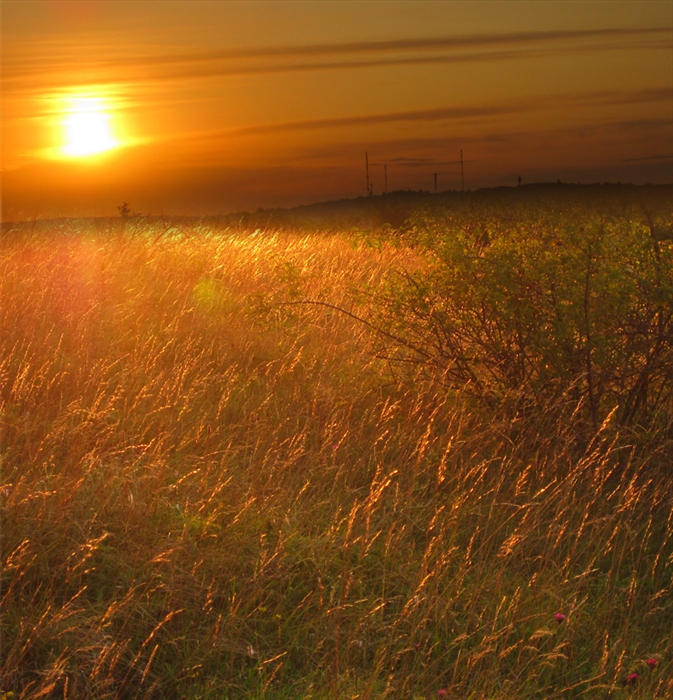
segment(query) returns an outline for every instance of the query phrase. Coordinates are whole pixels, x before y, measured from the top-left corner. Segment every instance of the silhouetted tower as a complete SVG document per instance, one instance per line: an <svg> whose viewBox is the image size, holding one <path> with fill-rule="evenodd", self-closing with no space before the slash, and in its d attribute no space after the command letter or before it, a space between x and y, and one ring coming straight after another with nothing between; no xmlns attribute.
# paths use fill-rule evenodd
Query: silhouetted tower
<svg viewBox="0 0 673 700"><path fill-rule="evenodd" d="M521 187L522 183L522 178L520 174L518 177L518 186Z"/></svg>
<svg viewBox="0 0 673 700"><path fill-rule="evenodd" d="M461 188L463 192L465 188L464 181L464 166L463 155L463 151L461 148L460 152L461 172Z"/></svg>
<svg viewBox="0 0 673 700"><path fill-rule="evenodd" d="M387 164L384 164L384 193L387 193L388 189L387 174Z"/></svg>
<svg viewBox="0 0 673 700"><path fill-rule="evenodd" d="M366 151L365 155L366 169L366 187L367 195L370 196L371 194L370 182L369 177L369 171L368 154Z"/></svg>
<svg viewBox="0 0 673 700"><path fill-rule="evenodd" d="M437 173L434 173L434 187L435 195L438 191L438 180Z"/></svg>

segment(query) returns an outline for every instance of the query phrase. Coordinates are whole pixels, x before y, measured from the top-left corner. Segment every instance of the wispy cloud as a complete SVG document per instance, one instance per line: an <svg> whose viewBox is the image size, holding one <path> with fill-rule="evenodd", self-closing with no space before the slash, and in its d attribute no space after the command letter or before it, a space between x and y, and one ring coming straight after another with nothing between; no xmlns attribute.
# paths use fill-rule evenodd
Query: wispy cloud
<svg viewBox="0 0 673 700"><path fill-rule="evenodd" d="M529 106L514 103L490 106L465 107L383 113L344 117L308 120L252 126L221 132L223 135L242 136L278 133L295 131L335 129L356 126L371 126L399 122L427 122L463 119L478 117L489 117L515 113L525 111Z"/></svg>
<svg viewBox="0 0 673 700"><path fill-rule="evenodd" d="M647 156L633 158L629 158L621 159L625 162L636 162L647 161L664 160L668 160L673 161L673 153L669 153L667 154L663 154Z"/></svg>
<svg viewBox="0 0 673 700"><path fill-rule="evenodd" d="M201 54L187 54L156 57L155 62L166 62L202 60L206 61L236 58L276 58L330 56L352 54L379 54L383 53L478 48L512 45L518 46L531 44L583 40L593 40L657 37L669 35L673 28L658 28L611 28L580 30L564 30L435 37L416 39L403 39L306 45L257 48L242 50L225 50L205 52Z"/></svg>
<svg viewBox="0 0 673 700"><path fill-rule="evenodd" d="M593 158L597 150L602 152L601 158L605 157L605 140L612 145L607 149L615 153L614 158L622 160L630 151L641 150L652 152L654 144L673 143L673 123L667 118L636 119L617 119L581 126L544 127L536 131L517 129L511 124L493 126L486 134L473 133L453 135L448 131L442 136L425 136L420 133L413 137L361 138L356 137L333 143L310 144L296 149L293 162L317 164L324 162L344 161L369 150L370 163L390 163L396 168L422 167L423 161L427 159L427 166L457 166L459 149L465 148L465 163L480 160L477 154L484 151L517 153L517 158L544 153L546 158L553 151L556 157L565 152L570 153L580 161ZM456 155L456 160L446 159L447 154ZM660 159L665 162L665 156Z"/></svg>
<svg viewBox="0 0 673 700"><path fill-rule="evenodd" d="M430 122L494 117L573 105L596 106L604 106L645 103L669 102L673 99L669 88L663 87L621 92L611 91L595 91L579 92L516 100L494 104L382 113L266 124L208 133L207 137L224 136L247 136L297 131L336 129L345 127L379 125L398 122Z"/></svg>
<svg viewBox="0 0 673 700"><path fill-rule="evenodd" d="M650 28L616 28L525 32L359 42L254 48L243 50L214 50L199 52L148 55L146 49L128 48L134 55L119 55L118 46L113 57L98 59L90 56L106 56L106 47L101 45L97 51L82 52L66 44L59 47L51 44L48 52L38 45L19 47L14 56L10 46L4 59L3 80L10 89L33 88L39 85L69 82L86 77L91 82L114 82L128 80L166 80L314 71L510 60L542 57L556 54L621 49L659 49L672 47L672 27Z"/></svg>

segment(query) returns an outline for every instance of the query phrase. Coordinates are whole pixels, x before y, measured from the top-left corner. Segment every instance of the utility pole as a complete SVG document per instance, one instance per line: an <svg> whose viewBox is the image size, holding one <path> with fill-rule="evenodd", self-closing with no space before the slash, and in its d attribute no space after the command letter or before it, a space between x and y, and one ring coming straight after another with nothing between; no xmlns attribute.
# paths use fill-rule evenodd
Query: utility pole
<svg viewBox="0 0 673 700"><path fill-rule="evenodd" d="M434 189L436 195L438 191L438 182L437 173L434 173Z"/></svg>
<svg viewBox="0 0 673 700"><path fill-rule="evenodd" d="M464 170L463 153L463 149L460 150L461 173L461 189L463 192L465 188L464 181Z"/></svg>
<svg viewBox="0 0 673 700"><path fill-rule="evenodd" d="M367 196L371 196L370 184L369 175L369 171L368 154L366 151L365 155L366 167L366 186Z"/></svg>
<svg viewBox="0 0 673 700"><path fill-rule="evenodd" d="M387 164L384 164L384 192L386 195L388 190L387 175Z"/></svg>

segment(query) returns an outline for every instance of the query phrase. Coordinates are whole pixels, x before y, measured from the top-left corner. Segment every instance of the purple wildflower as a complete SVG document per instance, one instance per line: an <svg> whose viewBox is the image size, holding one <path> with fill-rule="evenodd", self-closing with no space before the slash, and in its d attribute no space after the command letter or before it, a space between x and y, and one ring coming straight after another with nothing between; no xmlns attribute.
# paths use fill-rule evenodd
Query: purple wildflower
<svg viewBox="0 0 673 700"><path fill-rule="evenodd" d="M624 685L632 685L636 683L640 677L638 673L634 672L633 672L629 674L628 674L624 680L624 682L623 680Z"/></svg>

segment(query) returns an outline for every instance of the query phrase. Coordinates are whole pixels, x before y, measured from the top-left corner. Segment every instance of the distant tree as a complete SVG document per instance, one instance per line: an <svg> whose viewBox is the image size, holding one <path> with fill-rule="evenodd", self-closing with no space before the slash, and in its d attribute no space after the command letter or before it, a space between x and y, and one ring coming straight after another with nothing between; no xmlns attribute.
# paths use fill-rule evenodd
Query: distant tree
<svg viewBox="0 0 673 700"><path fill-rule="evenodd" d="M123 204L122 205L117 207L117 208L122 218L127 218L131 216L132 214L131 210L127 202L123 202Z"/></svg>

